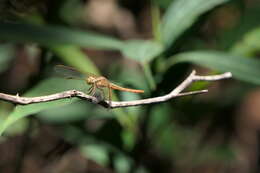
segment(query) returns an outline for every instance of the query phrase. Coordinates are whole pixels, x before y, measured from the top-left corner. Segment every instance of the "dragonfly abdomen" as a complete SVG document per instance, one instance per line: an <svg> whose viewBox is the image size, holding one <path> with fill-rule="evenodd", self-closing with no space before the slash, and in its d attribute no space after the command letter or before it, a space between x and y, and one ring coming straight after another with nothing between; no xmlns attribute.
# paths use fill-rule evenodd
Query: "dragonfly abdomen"
<svg viewBox="0 0 260 173"><path fill-rule="evenodd" d="M137 93L144 93L144 90L140 90L127 88L121 87L115 84L111 83L110 82L110 86L112 89L119 90L128 92Z"/></svg>

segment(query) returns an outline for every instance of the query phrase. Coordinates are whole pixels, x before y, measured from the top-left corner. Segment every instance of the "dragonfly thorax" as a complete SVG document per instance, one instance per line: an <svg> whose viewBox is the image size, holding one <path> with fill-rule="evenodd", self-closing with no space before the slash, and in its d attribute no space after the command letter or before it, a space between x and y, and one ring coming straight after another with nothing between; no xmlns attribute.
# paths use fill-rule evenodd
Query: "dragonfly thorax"
<svg viewBox="0 0 260 173"><path fill-rule="evenodd" d="M97 80L93 77L91 76L89 77L88 77L86 81L88 84L92 84L96 82L94 81Z"/></svg>

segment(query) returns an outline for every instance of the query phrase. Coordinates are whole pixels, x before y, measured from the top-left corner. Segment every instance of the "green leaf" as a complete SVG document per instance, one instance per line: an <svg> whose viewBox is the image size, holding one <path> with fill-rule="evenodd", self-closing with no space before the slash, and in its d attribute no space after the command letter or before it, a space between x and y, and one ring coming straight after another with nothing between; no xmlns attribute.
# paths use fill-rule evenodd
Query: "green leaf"
<svg viewBox="0 0 260 173"><path fill-rule="evenodd" d="M166 12L165 16L163 17L162 28L163 41L168 48L185 30L193 24L200 15L213 8L216 6L228 1L229 0L174 0Z"/></svg>
<svg viewBox="0 0 260 173"><path fill-rule="evenodd" d="M96 162L101 165L106 166L108 163L109 162L108 153L107 149L103 146L99 144L98 146L98 144L92 145L88 144L90 145L87 145L80 147L80 151L84 157L85 156L88 159L92 160Z"/></svg>
<svg viewBox="0 0 260 173"><path fill-rule="evenodd" d="M122 44L120 40L99 34L91 32L77 30L59 26L45 26L26 24L8 23L0 22L0 39L3 40L22 43L27 42L35 42L46 46L55 45L74 45L88 47L92 48L107 49L113 49L117 50L121 48Z"/></svg>
<svg viewBox="0 0 260 173"><path fill-rule="evenodd" d="M223 72L231 72L234 78L244 81L259 85L260 83L260 60L244 57L238 56L222 52L212 51L193 51L195 52L190 52L177 54L177 55L172 57L166 62L167 66L166 69L175 64L183 62L189 62L206 67Z"/></svg>
<svg viewBox="0 0 260 173"><path fill-rule="evenodd" d="M148 123L149 128L149 134L155 138L160 137L157 135L161 133L159 132L164 129L164 128L168 126L172 123L170 117L171 114L172 116L172 112L170 112L174 109L172 108L168 105L165 104L161 105L157 105L153 107L150 115L150 119ZM159 115L165 115L163 116L157 116Z"/></svg>
<svg viewBox="0 0 260 173"><path fill-rule="evenodd" d="M231 48L238 42L240 42L241 38L242 37L255 28L259 27L260 25L259 21L260 17L260 12L259 14L260 7L260 3L256 4L255 4L249 8L247 8L243 9L243 15L239 17L239 19L233 27L227 29L227 28L223 31L225 32L220 32L217 40L219 41L215 44L222 50L224 49L226 50ZM231 13L233 12L228 12Z"/></svg>
<svg viewBox="0 0 260 173"><path fill-rule="evenodd" d="M10 126L15 122L20 119L27 116L38 113L38 112L61 106L72 103L73 102L78 99L61 99L63 100L58 100L49 102L45 102L32 104L20 106L16 106L15 108L5 120L0 123L0 135ZM86 91L87 87L83 81L72 80L68 80L56 78L52 78L43 81L34 88L27 92L24 96L29 97L44 95L50 94L71 89L74 89Z"/></svg>
<svg viewBox="0 0 260 173"><path fill-rule="evenodd" d="M121 154L117 154L114 159L114 163L116 172L125 173L130 172L131 168L131 167L133 164L133 160L128 157L125 155Z"/></svg>
<svg viewBox="0 0 260 173"><path fill-rule="evenodd" d="M94 74L100 74L99 71L95 65L80 48L73 46L54 46L48 48L53 51L58 57L60 59L66 63L68 65L75 67L80 71L85 72L90 72Z"/></svg>
<svg viewBox="0 0 260 173"><path fill-rule="evenodd" d="M142 63L145 63L150 61L158 55L163 51L163 46L160 44L156 42L152 41L133 40L132 40L125 42L124 46L122 49L123 54L127 57L135 60Z"/></svg>
<svg viewBox="0 0 260 173"><path fill-rule="evenodd" d="M50 123L61 124L84 120L90 116L93 115L93 105L87 103L83 101L76 101L78 102L73 102L72 104L56 107L42 111L41 112L37 114L37 118L40 118L42 122L43 121Z"/></svg>
<svg viewBox="0 0 260 173"><path fill-rule="evenodd" d="M106 36L87 31L82 31L59 26L44 26L27 24L7 23L0 22L0 39L12 42L18 43L31 42L35 42L45 46L56 51L56 53L61 54L69 61L70 52L79 48L67 48L70 46L79 46L91 48L113 50L117 50L121 51L126 56L134 59L140 62L149 61L160 53L161 53L163 49L161 44L152 41L134 40L127 41L125 42ZM73 56L70 57L72 63ZM55 50L58 48L63 50ZM62 49L60 45L64 46Z"/></svg>
<svg viewBox="0 0 260 173"><path fill-rule="evenodd" d="M245 34L242 40L238 42L233 46L231 50L232 52L237 54L246 56L250 56L254 55L254 53L258 51L260 52L260 26L252 31Z"/></svg>

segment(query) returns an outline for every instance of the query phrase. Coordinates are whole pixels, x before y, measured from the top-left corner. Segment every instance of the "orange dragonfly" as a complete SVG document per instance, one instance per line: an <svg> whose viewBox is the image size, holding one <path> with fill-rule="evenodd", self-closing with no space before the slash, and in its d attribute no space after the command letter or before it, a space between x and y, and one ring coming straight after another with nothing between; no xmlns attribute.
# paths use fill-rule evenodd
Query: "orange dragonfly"
<svg viewBox="0 0 260 173"><path fill-rule="evenodd" d="M107 88L109 92L108 91L109 101L109 105L111 105L112 91L113 90L118 90L127 92L138 93L144 93L144 90L141 90L126 88L119 86L111 82L106 78L104 76L100 76L89 73L82 73L75 69L74 68L62 65L56 65L55 67L55 71L63 76L68 79L74 79L83 80L88 84L92 86L88 89L88 94L93 96L95 94L96 90L97 89L101 90L103 95L103 98L105 98L105 94L103 89Z"/></svg>

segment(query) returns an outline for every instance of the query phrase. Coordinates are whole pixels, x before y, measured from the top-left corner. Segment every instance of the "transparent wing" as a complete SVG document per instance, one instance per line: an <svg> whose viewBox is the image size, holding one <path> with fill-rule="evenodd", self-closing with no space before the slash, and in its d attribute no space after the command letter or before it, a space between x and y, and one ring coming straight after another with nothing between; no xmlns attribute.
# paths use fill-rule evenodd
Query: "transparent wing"
<svg viewBox="0 0 260 173"><path fill-rule="evenodd" d="M74 68L62 65L56 65L54 68L55 71L58 76L63 77L69 79L85 80L86 78L87 76L88 78L88 74L82 73L75 69Z"/></svg>

